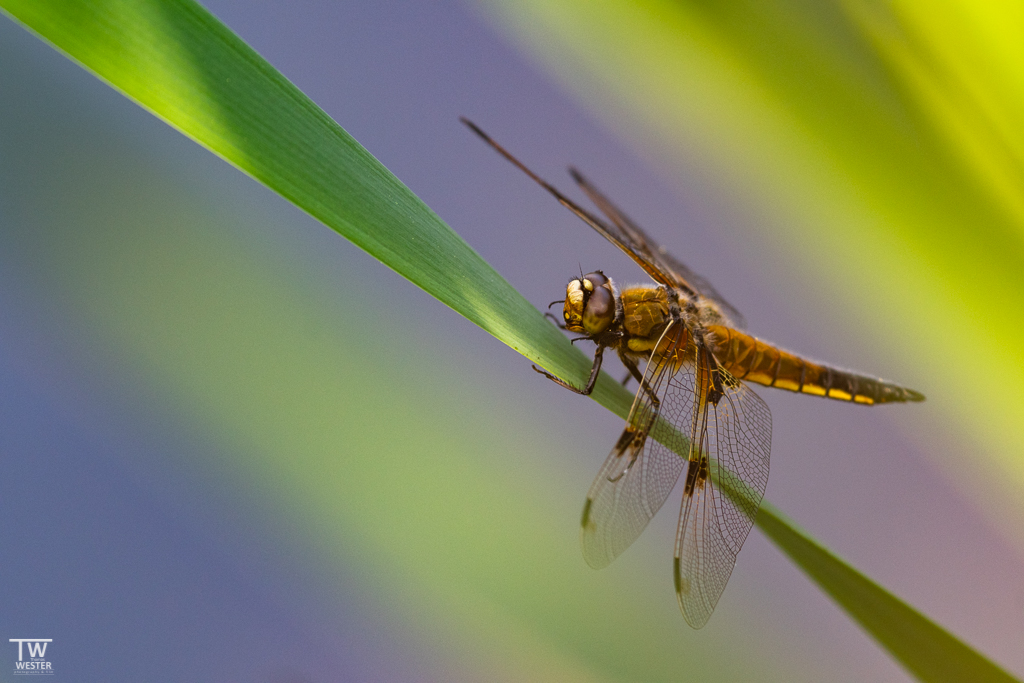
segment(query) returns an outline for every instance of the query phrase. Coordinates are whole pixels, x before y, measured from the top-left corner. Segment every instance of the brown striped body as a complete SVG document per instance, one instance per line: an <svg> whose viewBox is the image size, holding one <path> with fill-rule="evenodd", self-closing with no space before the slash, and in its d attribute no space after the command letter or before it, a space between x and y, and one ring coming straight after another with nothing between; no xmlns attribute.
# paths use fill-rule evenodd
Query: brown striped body
<svg viewBox="0 0 1024 683"><path fill-rule="evenodd" d="M770 387L863 404L920 401L925 398L918 392L878 379L810 361L740 331L721 325L711 325L706 328L705 338L717 361L738 379Z"/></svg>
<svg viewBox="0 0 1024 683"><path fill-rule="evenodd" d="M925 398L918 392L872 377L813 362L724 324L725 319L713 303L702 300L687 306L688 299L667 287L638 286L624 289L619 296L622 310L620 352L639 359L649 355L657 346L660 351L674 346L681 353L692 354L694 334L701 334L718 363L737 379L769 387L868 405L879 403L920 401ZM665 335L670 323L678 325L677 330ZM678 334L688 335L681 345L676 343Z"/></svg>

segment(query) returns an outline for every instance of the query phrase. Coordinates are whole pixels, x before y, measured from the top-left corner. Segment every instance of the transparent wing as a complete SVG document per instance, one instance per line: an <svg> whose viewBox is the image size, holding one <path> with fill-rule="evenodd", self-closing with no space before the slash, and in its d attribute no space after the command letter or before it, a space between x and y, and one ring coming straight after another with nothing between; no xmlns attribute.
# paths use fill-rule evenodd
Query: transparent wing
<svg viewBox="0 0 1024 683"><path fill-rule="evenodd" d="M666 249L655 242L635 223L592 184L576 168L570 168L570 173L579 186L612 223L615 229L602 223L600 227L592 226L617 245L624 243L630 247L626 253L634 252L651 263L653 267L668 276L659 281L665 284L694 292L717 303L734 325L741 328L745 326L742 314L719 294L709 282L669 254ZM612 232L614 237L609 237L608 232Z"/></svg>
<svg viewBox="0 0 1024 683"><path fill-rule="evenodd" d="M771 416L768 408L755 393L723 370L712 370L707 353L697 362L696 381L701 390L695 393L690 459L676 540L674 570L677 599L686 621L694 628L703 628L713 611L730 577L737 555L753 524L767 484L771 441ZM711 372L719 372L723 392L715 403Z"/></svg>
<svg viewBox="0 0 1024 683"><path fill-rule="evenodd" d="M588 493L582 516L581 542L584 558L591 567L602 568L625 550L640 534L671 492L686 465L686 460L675 452L688 453L689 415L693 407L694 361L684 355L689 335L680 323L670 332L674 338L673 348L662 356L662 361L649 361L644 377L644 385L639 390L624 431L601 468ZM672 436L664 439L669 442L669 448L649 436L659 415L674 424L683 426ZM660 396L660 406L654 401L653 396Z"/></svg>
<svg viewBox="0 0 1024 683"><path fill-rule="evenodd" d="M689 294L700 294L714 300L724 307L728 315L736 315L732 322L741 327L742 317L702 279L670 256L662 249L652 249L653 244L640 229L633 224L611 226L576 203L531 170L472 122L464 117L460 120L499 153L552 195L563 205L629 256L656 282L671 287L680 289ZM592 190L599 197L604 198L574 170L569 170L593 200ZM687 281L683 274L688 274L705 288L701 290ZM604 200L607 206L614 208L610 203ZM675 268L666 267L670 262ZM616 208L616 215L622 216Z"/></svg>

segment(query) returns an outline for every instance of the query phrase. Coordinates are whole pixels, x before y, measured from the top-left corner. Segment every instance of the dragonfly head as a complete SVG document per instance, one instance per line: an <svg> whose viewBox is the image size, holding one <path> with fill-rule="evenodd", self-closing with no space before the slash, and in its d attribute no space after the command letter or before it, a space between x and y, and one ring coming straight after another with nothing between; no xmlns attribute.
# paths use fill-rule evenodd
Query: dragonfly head
<svg viewBox="0 0 1024 683"><path fill-rule="evenodd" d="M593 336L605 331L614 321L616 313L615 297L611 281L600 271L595 271L582 277L571 280L567 286L563 315L567 330Z"/></svg>

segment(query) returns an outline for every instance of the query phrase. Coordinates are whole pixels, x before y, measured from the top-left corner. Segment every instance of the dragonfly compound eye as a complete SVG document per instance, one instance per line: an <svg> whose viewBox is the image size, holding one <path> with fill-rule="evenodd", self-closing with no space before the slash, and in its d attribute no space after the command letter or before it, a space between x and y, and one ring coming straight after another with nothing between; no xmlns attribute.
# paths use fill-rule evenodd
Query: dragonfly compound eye
<svg viewBox="0 0 1024 683"><path fill-rule="evenodd" d="M590 336L599 334L607 329L614 321L616 309L615 304L615 299L610 280L602 272L598 271L587 275L583 278L583 287L586 292L584 299L582 322L583 331Z"/></svg>

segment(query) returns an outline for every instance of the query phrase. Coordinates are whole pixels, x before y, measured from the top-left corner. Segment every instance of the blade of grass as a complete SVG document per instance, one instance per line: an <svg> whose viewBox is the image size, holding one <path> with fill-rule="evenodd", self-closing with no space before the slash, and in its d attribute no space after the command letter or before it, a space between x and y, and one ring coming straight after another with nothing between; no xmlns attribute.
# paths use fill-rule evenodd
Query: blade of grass
<svg viewBox="0 0 1024 683"><path fill-rule="evenodd" d="M305 210L509 346L560 376L582 378L589 367L589 360L575 348L432 211L319 108L213 16L194 3L185 1L91 2L68 0L0 0L1 9L59 50L163 120ZM900 661L924 680L964 680L943 676L947 672L971 671L977 680L1012 680L1000 669L874 583L861 576L769 509L757 521L774 541ZM624 418L632 397L619 383L602 374L593 396L597 402Z"/></svg>
<svg viewBox="0 0 1024 683"><path fill-rule="evenodd" d="M813 540L768 503L760 509L756 523L767 536L895 658L920 680L936 682L1001 682L1017 680L944 629L931 621Z"/></svg>
<svg viewBox="0 0 1024 683"><path fill-rule="evenodd" d="M0 7L52 45L170 125L277 192L514 349L563 376L581 375L590 363L566 343L562 335L407 188L315 104L206 10L192 2L129 1L91 2L70 0L46 2L9 0ZM622 416L628 408L629 399L606 381L601 392Z"/></svg>

